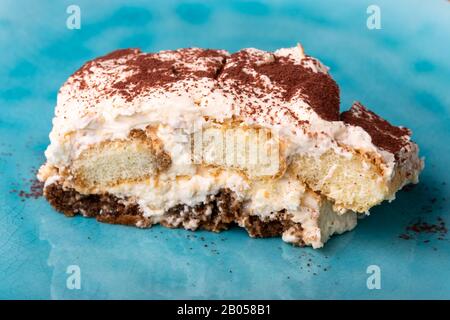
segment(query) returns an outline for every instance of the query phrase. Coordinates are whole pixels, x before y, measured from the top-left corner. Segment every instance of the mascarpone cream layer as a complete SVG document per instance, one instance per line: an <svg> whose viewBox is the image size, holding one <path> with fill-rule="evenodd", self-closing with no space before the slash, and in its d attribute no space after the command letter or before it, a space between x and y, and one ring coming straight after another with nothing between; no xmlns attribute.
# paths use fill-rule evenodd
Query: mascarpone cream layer
<svg viewBox="0 0 450 320"><path fill-rule="evenodd" d="M167 126L187 134L209 125L209 121L220 122L225 121L234 117L240 119L244 125L259 125L269 128L287 144L286 157L296 154L305 154L318 156L330 149L349 157L353 156L342 145L364 152L376 153L383 159L385 167L384 173L387 180L391 178L394 167L394 155L378 148L372 143L370 135L360 127L346 124L341 121L327 121L322 119L299 94L288 101L281 101L267 93L261 98L252 97L252 103L260 105L270 116L247 117L240 111L247 101L233 100L219 88L214 88L215 80L208 78L192 80L182 80L173 84L170 91L154 88L129 101L120 95L101 96L101 89L109 85L110 78L108 72L126 78L127 72L124 68L104 61L102 67L92 66L89 75L85 76L88 82L94 84L80 93L79 88L69 79L60 90L57 101L56 112L50 137L50 144L45 153L48 163L59 168L68 167L75 158L90 145L106 140L125 139L131 129L142 129L149 125L156 126ZM327 69L317 60L310 58L306 59L302 51L297 47L277 50L273 55L288 57L316 72L327 73ZM247 49L250 54L260 56L264 59L270 59L273 54L255 49ZM295 113L297 119L307 121L300 126L288 113L280 112L283 107ZM174 151L169 142L172 138L166 136L163 140L166 149ZM192 67L201 70L202 66L193 65ZM191 89L186 92L183 88L187 86ZM170 51L163 56L171 56ZM173 153L172 159L178 160Z"/></svg>

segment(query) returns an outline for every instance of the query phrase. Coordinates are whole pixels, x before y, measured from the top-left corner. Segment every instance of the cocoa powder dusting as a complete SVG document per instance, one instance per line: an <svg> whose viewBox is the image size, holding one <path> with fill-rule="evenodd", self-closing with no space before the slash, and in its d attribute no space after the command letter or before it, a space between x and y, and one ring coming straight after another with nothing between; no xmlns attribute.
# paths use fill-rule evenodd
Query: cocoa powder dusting
<svg viewBox="0 0 450 320"><path fill-rule="evenodd" d="M290 101L294 96L298 95L307 102L316 113L324 119L332 121L339 119L339 89L333 79L327 74L313 71L285 57L276 57L271 61L259 62L255 56L246 50L242 50L229 56L225 51L209 49L186 48L172 51L164 51L157 53L143 53L138 49L124 49L118 50L88 62L74 74L69 81L73 81L81 91L87 90L96 85L86 77L96 68L106 71L113 66L124 66L123 71L129 73L128 77L114 81L101 89L102 96L111 96L119 94L129 101L149 90L160 90L164 92L175 90L172 84L177 83L177 90L183 90L187 92L198 87L196 80L203 78L209 78L215 80L214 87L222 89L225 96L227 95L245 105L243 112L256 118L260 115L263 108L250 98L253 97L270 104L269 95L279 99L276 103L281 107L282 101ZM303 124L290 109L287 112L290 117L300 125ZM275 119L269 108L264 115L270 119ZM271 88L267 87L266 77L274 84ZM251 68L254 73L244 72L244 68ZM193 79L187 84L184 80ZM314 64L316 60L310 59Z"/></svg>
<svg viewBox="0 0 450 320"><path fill-rule="evenodd" d="M240 95L254 96L261 99L267 94L271 94L284 101L289 101L294 95L300 95L312 108L319 116L326 120L333 121L339 120L339 106L340 102L339 93L339 88L333 79L327 74L316 72L299 64L288 58L272 56L274 60L262 63L246 51L240 51L231 55L229 59L232 63L226 66L223 72L221 79L235 92ZM268 88L262 76L268 77L275 87ZM257 72L251 72L253 70Z"/></svg>
<svg viewBox="0 0 450 320"><path fill-rule="evenodd" d="M125 56L133 54L137 54L141 53L141 50L137 48L129 48L125 49L119 49L112 52L103 56L99 57L93 60L97 62L109 60L116 60Z"/></svg>
<svg viewBox="0 0 450 320"><path fill-rule="evenodd" d="M300 93L305 100L314 110L322 118L329 121L335 121L339 120L339 106L340 102L339 93L339 88L333 79L327 74L313 71L300 65L296 64L290 59L282 57L283 58L275 58L274 62L257 66L255 66L255 70L260 73L267 76L273 82L283 87L285 91L283 95L283 100L289 100L295 95Z"/></svg>
<svg viewBox="0 0 450 320"><path fill-rule="evenodd" d="M112 87L129 101L133 100L137 96L149 89L158 88L169 91L170 85L180 80L206 78L216 79L218 73L222 68L225 61L225 56L221 51L210 49L205 50L188 48L175 51L173 59L165 57L160 54L140 54L126 61L126 67L125 71L130 71L132 74L124 80L114 83ZM202 63L204 67L198 70L191 66L198 62ZM184 88L188 93L188 87Z"/></svg>
<svg viewBox="0 0 450 320"><path fill-rule="evenodd" d="M421 220L423 219L418 219L417 221L412 223L405 228L405 232L398 237L405 240L416 239L418 235L423 234L435 234L438 236L438 240L444 240L445 236L447 235L448 231L445 221L439 216L436 223L431 223ZM425 239L424 243L428 243L430 241Z"/></svg>
<svg viewBox="0 0 450 320"><path fill-rule="evenodd" d="M143 92L144 88L160 86L174 82L181 76L177 73L173 66L175 61L171 60L165 61L155 58L151 55L140 55L135 58L127 62L127 71L133 71L133 74L123 81L116 82L113 86L122 95L129 101L130 101L136 96Z"/></svg>
<svg viewBox="0 0 450 320"><path fill-rule="evenodd" d="M353 104L350 110L343 112L340 117L342 121L351 125L358 126L368 132L372 139L373 144L382 149L388 151L393 154L394 154L398 160L398 152L410 142L408 138L412 132L406 128L394 126L366 108L361 103L357 102Z"/></svg>

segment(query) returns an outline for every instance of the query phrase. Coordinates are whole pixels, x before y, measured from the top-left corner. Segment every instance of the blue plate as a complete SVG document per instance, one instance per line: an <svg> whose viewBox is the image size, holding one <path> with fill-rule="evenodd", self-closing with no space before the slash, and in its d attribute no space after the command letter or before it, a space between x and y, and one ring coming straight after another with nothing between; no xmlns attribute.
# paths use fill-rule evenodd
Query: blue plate
<svg viewBox="0 0 450 320"><path fill-rule="evenodd" d="M78 0L81 11L81 29L68 29L66 8L74 1L2 1L0 15L0 298L48 299L137 298L173 299L178 298L271 298L276 299L321 298L368 299L391 298L450 298L450 237L443 233L406 231L406 227L419 219L429 224L450 223L450 116L450 2L442 0L377 1L381 15L381 29L367 29L369 1L312 1L130 1L113 1L103 4ZM346 109L355 100L359 100L393 123L410 127L426 161L420 184L408 192L401 191L394 202L383 204L373 209L354 231L335 237L321 250L293 247L277 239L250 239L243 230L235 229L219 234L166 229L158 226L148 230L97 223L94 219L67 218L55 212L41 196L35 199L29 189L35 171L43 161L58 89L68 76L87 60L121 47L137 47L150 51L191 46L223 48L233 51L243 47L256 47L269 50L295 45L300 40L307 53L318 57L331 68L331 72L342 88L342 108ZM380 284L373 289L373 277L379 275Z"/></svg>

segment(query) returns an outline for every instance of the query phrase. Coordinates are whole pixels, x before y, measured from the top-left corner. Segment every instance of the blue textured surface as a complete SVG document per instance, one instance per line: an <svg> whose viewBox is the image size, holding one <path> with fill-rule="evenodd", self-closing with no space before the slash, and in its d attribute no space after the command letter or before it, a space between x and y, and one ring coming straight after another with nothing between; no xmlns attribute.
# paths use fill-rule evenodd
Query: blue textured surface
<svg viewBox="0 0 450 320"><path fill-rule="evenodd" d="M440 216L449 225L450 157L450 3L443 0L376 1L381 8L382 30L366 29L366 8L373 1L192 1L179 3L174 1L126 1L110 1L95 5L93 1L2 1L0 8L0 298L281 298L450 298L450 244L448 236L441 241L436 234L426 234L407 241L399 238L406 226L419 217L432 224ZM271 49L295 45L300 40L308 52L326 62L341 87L343 110L357 98L391 122L411 127L427 163L419 185L411 191L399 193L396 202L375 207L353 232L333 238L323 250L295 248L276 239L255 240L247 237L244 231L235 229L219 234L166 229L158 227L147 230L101 224L92 219L68 218L56 213L42 198L25 200L10 190L28 190L33 171L42 163L58 89L68 76L86 60L120 47L138 47L150 51L190 46L212 47L234 50L244 47ZM66 7L74 2L82 8L82 30L69 30L65 27ZM366 267L377 264L381 269L381 290L367 290ZM69 290L66 286L68 265L78 265L81 269L81 290Z"/></svg>

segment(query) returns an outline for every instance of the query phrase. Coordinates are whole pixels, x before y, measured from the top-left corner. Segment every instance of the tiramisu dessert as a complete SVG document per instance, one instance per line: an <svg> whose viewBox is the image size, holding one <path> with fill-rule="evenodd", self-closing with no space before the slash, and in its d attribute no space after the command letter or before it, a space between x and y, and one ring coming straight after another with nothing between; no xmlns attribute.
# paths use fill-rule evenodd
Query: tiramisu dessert
<svg viewBox="0 0 450 320"><path fill-rule="evenodd" d="M384 200L392 200L398 190L408 183L416 183L424 162L418 157L418 146L410 140L411 132L405 128L392 125L357 102L347 112L339 113L339 88L324 65L316 59L304 54L302 46L268 52L250 48L231 54L226 51L194 48L148 53L135 49L118 50L88 62L72 75L60 89L50 139L51 143L46 151L47 162L39 171L39 179L45 182L45 196L54 207L68 216L79 214L95 218L102 222L131 225L144 228L158 223L171 228L180 227L191 230L201 229L220 231L235 225L243 226L252 237L282 236L283 240L298 245L309 245L318 249L334 234L350 230L355 227L358 216Z"/></svg>

